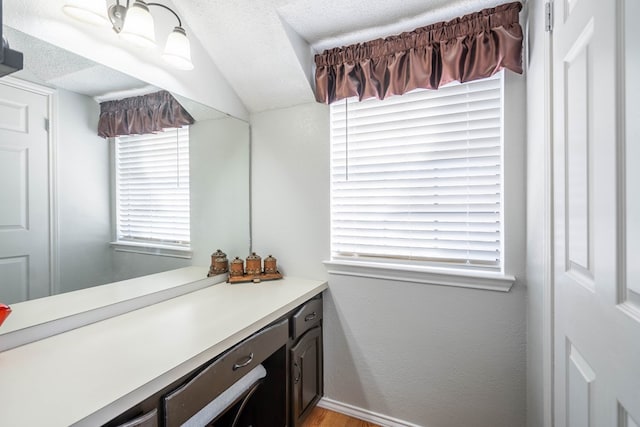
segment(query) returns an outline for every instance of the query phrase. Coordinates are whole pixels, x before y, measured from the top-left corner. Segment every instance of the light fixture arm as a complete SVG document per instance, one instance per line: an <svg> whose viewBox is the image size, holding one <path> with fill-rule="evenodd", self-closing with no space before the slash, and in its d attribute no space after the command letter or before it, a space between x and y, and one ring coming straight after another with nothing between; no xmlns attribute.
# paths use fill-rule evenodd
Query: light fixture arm
<svg viewBox="0 0 640 427"><path fill-rule="evenodd" d="M120 33L124 24L124 18L125 20L127 10L129 6L129 0L127 0L126 5L121 5L119 0L117 0L115 4L109 7L107 13L108 17L111 22L113 29L116 33Z"/></svg>
<svg viewBox="0 0 640 427"><path fill-rule="evenodd" d="M178 21L178 26L181 27L182 27L181 19L180 18L177 13L167 6L159 3L146 3L148 7L149 6L158 6L163 8L167 10L173 14L176 18Z"/></svg>
<svg viewBox="0 0 640 427"><path fill-rule="evenodd" d="M113 28L116 33L120 33L124 24L124 21L126 17L126 13L130 5L130 0L125 1L127 5L121 4L121 0L116 0L115 4L108 8L108 16L112 24ZM145 3L147 7L150 6L157 6L166 9L174 15L178 22L178 26L182 28L182 23L180 18L178 14L166 5L158 3L153 2L151 3Z"/></svg>

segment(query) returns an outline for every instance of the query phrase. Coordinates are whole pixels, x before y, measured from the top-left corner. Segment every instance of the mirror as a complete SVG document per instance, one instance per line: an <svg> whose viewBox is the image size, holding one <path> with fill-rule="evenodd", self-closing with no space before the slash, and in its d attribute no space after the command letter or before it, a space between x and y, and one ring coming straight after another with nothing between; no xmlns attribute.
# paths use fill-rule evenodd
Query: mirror
<svg viewBox="0 0 640 427"><path fill-rule="evenodd" d="M96 135L100 100L117 99L149 93L160 89L50 44L5 25L4 30L12 48L24 52L24 69L10 77L55 90L53 112L50 131L54 136L51 149L37 173L39 178L47 176L47 163L52 169L45 189L40 189L41 198L52 200L52 211L38 213L49 226L34 253L45 253L51 264L42 263L35 273L31 269L37 258L24 256L19 249L13 251L1 241L19 240L7 233L17 221L11 221L10 213L0 214L0 301L10 304L43 296L50 284L55 294L192 265L209 266L211 253L220 248L230 256L245 256L250 250L249 221L249 126L246 122L179 96L175 96L197 121L190 128L190 161L191 257L178 254L113 245L110 164L112 143ZM40 207L49 210L48 200L33 202L34 193L26 186L6 189L25 170L17 165L15 151L0 151L0 200L23 200L25 219ZM2 138L14 138L0 133L0 149L3 144ZM40 280L42 284L29 283Z"/></svg>

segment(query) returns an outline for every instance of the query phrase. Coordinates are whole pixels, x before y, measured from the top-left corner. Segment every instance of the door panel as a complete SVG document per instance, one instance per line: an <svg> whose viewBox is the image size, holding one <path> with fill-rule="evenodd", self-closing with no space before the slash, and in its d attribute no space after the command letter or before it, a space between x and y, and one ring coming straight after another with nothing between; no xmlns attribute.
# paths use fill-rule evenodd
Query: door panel
<svg viewBox="0 0 640 427"><path fill-rule="evenodd" d="M29 281L28 277L29 267L29 258L26 256L20 256L16 257L8 257L0 259L0 270L1 280L3 284L2 295L2 301L23 301L27 299L29 294Z"/></svg>
<svg viewBox="0 0 640 427"><path fill-rule="evenodd" d="M27 125L28 107L26 104L19 102L13 102L9 99L0 99L0 129L24 133L28 133Z"/></svg>
<svg viewBox="0 0 640 427"><path fill-rule="evenodd" d="M557 427L587 427L632 426L640 415L640 317L623 308L621 288L624 284L626 242L640 240L640 229L624 228L625 197L623 173L625 164L623 153L625 142L620 124L623 91L619 91L621 65L619 51L620 8L624 2L640 0L618 0L607 2L592 0L554 0L553 5L556 17L552 35L553 56L554 256L554 422ZM634 197L638 194L636 179L632 185ZM627 260L637 268L638 258L630 259ZM634 173L637 168L637 157L632 160ZM636 123L640 114L639 110L634 113Z"/></svg>
<svg viewBox="0 0 640 427"><path fill-rule="evenodd" d="M566 144L565 151L568 153L565 172L566 188L566 203L568 214L566 220L567 245L566 246L567 272L573 276L575 280L590 289L594 289L592 268L591 225L592 214L590 204L592 200L591 194L590 173L592 156L589 126L589 101L590 97L589 84L590 73L589 58L589 46L593 30L592 20L590 25L585 28L564 59L564 72L566 116Z"/></svg>
<svg viewBox="0 0 640 427"><path fill-rule="evenodd" d="M26 148L18 148L0 145L0 183L4 183L0 187L0 205L2 208L0 211L0 229L5 230L26 230L28 227L27 222L28 212L27 180L28 170L28 152Z"/></svg>
<svg viewBox="0 0 640 427"><path fill-rule="evenodd" d="M570 427L583 427L591 425L590 420L592 387L595 380L595 374L589 365L573 345L568 342L568 382L567 386L568 406L568 421L567 425Z"/></svg>
<svg viewBox="0 0 640 427"><path fill-rule="evenodd" d="M624 406L620 404L619 407L618 423L617 426L620 427L640 427L640 425L629 415Z"/></svg>
<svg viewBox="0 0 640 427"><path fill-rule="evenodd" d="M4 82L0 83L0 301L9 304L49 295L50 291L49 166L49 141L45 123L48 118L48 96Z"/></svg>

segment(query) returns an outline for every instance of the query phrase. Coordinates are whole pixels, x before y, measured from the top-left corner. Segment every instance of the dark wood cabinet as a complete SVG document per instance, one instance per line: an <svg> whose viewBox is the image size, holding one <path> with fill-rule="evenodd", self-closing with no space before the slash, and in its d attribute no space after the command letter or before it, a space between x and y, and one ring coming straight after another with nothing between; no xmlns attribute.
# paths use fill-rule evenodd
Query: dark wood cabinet
<svg viewBox="0 0 640 427"><path fill-rule="evenodd" d="M289 409L289 426L294 427L300 426L316 404L323 395L323 354L322 331L323 305L321 296L308 301L297 309L291 317L291 338L289 354L289 388L290 392Z"/></svg>
<svg viewBox="0 0 640 427"><path fill-rule="evenodd" d="M300 426L304 420L322 396L323 390L323 371L322 330L321 326L316 326L305 333L299 340L296 345L291 348L290 353L291 368L290 372L291 384L291 394L292 426Z"/></svg>
<svg viewBox="0 0 640 427"><path fill-rule="evenodd" d="M159 391L107 423L104 427L152 427L157 425L169 427L180 425L204 408L259 364L263 365L267 374L247 395L247 399L235 401L211 425L215 426L264 427L280 426L299 427L323 394L322 294L311 299L179 380Z"/></svg>

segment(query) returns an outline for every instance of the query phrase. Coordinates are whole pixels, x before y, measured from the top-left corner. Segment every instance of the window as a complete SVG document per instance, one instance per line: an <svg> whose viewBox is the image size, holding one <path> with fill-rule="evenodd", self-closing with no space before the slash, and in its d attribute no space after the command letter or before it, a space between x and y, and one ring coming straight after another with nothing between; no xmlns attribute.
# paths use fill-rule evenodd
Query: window
<svg viewBox="0 0 640 427"><path fill-rule="evenodd" d="M332 104L330 109L331 131L331 241L332 261L340 260L490 271L501 271L503 264L503 88L503 72L490 78L463 84L455 83L436 90L420 90L384 100L368 100L360 102L355 98Z"/></svg>
<svg viewBox="0 0 640 427"><path fill-rule="evenodd" d="M151 247L176 247L188 248L190 243L189 153L189 131L187 126L179 129L170 129L156 134L134 135L115 138L114 166L116 211L116 231L117 243Z"/></svg>

